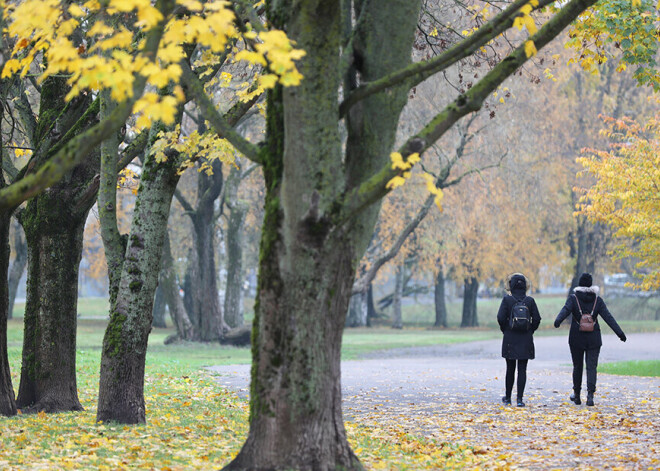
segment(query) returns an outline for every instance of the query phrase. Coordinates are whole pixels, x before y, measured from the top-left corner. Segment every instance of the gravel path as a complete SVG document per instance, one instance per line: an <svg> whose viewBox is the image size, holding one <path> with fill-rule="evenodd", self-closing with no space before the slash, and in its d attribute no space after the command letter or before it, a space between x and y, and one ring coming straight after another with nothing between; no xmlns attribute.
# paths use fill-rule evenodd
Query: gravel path
<svg viewBox="0 0 660 471"><path fill-rule="evenodd" d="M459 402L472 402L476 399L498 401L503 393L503 379L505 364L501 356L501 340L488 340L458 344L405 348L371 353L362 360L342 361L342 389L346 403L350 408L350 398L365 395L376 395L383 400L411 402L419 403L438 398ZM536 359L529 362L526 395L530 402L549 404L564 401L572 386L571 377L571 361L566 336L551 336L535 338ZM632 334L624 344L615 335L604 335L599 363L615 361L660 359L660 334ZM597 389L600 403L607 402L621 390L631 391L655 387L656 395L660 386L660 378L624 377L599 374ZM245 365L211 366L212 371L219 373L218 381L246 398L248 392L250 365Z"/></svg>
<svg viewBox="0 0 660 471"><path fill-rule="evenodd" d="M373 428L394 423L404 431L454 443L465 443L486 450L490 456L501 454L502 459L524 469L572 468L583 469L608 469L618 465L626 469L660 469L660 382L660 378L624 377L598 373L596 408L577 407L568 401L572 385L570 356L566 336L535 338L536 359L529 363L524 409L502 406L500 400L504 390L505 363L500 355L501 339L440 346L406 348L372 353L362 360L342 362L342 382L344 418ZM660 334L631 334L625 344L613 335L604 335L599 363L615 361L660 359ZM218 375L218 381L245 398L248 394L249 364L211 367ZM586 452L579 437L587 435L593 443ZM506 436L526 436L512 447Z"/></svg>

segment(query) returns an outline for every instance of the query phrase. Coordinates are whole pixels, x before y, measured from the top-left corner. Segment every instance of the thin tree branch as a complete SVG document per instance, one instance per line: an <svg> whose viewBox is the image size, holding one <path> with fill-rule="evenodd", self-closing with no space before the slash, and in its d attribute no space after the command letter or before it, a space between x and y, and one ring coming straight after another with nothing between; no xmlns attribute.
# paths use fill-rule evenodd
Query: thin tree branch
<svg viewBox="0 0 660 471"><path fill-rule="evenodd" d="M398 150L405 158L414 153L422 154L461 118L469 113L479 110L487 97L521 66L528 60L523 43L521 44L470 89L464 94L460 95L436 116L417 134L408 139ZM346 211L339 217L345 221L359 214L362 210L381 198L391 190L387 188L387 183L393 178L402 174L402 170L392 169L389 163L369 179L344 195ZM571 0L531 38L537 50L541 49L557 36L585 10L594 4L597 0Z"/></svg>
<svg viewBox="0 0 660 471"><path fill-rule="evenodd" d="M179 62L182 69L182 79L191 98L195 100L199 108L202 115L209 121L219 137L223 138L230 142L235 148L249 159L260 164L259 148L245 139L231 127L224 117L220 114L215 106L204 90L203 86L190 67L186 60Z"/></svg>
<svg viewBox="0 0 660 471"><path fill-rule="evenodd" d="M511 27L515 18L519 15L519 9L530 0L517 0L494 18L485 24L472 35L448 49L440 55L428 60L411 64L403 69L358 87L340 104L339 111L340 118L344 116L353 105L369 96L407 81L407 86L411 88L420 83L432 75L446 69L460 60L471 55L497 36ZM535 11L550 4L555 0L541 0Z"/></svg>
<svg viewBox="0 0 660 471"><path fill-rule="evenodd" d="M118 105L108 117L81 134L72 138L62 147L34 173L25 174L20 180L0 190L0 211L11 210L24 201L38 194L45 189L56 183L102 142L125 123L132 111L133 105L142 94L146 84L146 78L139 73L134 80L132 97ZM149 61L155 60L157 50L164 31L167 14L163 14L163 19L157 26L151 29L147 36L145 47L142 53Z"/></svg>
<svg viewBox="0 0 660 471"><path fill-rule="evenodd" d="M181 205L186 213L191 217L195 215L196 213L195 209L192 206L178 189L176 189L174 195Z"/></svg>
<svg viewBox="0 0 660 471"><path fill-rule="evenodd" d="M117 171L120 171L130 164L133 159L142 153L143 153L147 146L149 138L149 130L147 129L141 132L120 154L119 160L117 164Z"/></svg>

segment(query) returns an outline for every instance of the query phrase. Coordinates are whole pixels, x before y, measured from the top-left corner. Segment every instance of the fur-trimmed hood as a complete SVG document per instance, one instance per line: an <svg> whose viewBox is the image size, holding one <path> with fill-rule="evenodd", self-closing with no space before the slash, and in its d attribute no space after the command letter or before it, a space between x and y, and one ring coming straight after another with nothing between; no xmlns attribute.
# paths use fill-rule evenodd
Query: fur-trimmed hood
<svg viewBox="0 0 660 471"><path fill-rule="evenodd" d="M597 297L599 294L599 287L594 285L593 285L589 287L578 286L574 288L574 292L591 293L595 294Z"/></svg>

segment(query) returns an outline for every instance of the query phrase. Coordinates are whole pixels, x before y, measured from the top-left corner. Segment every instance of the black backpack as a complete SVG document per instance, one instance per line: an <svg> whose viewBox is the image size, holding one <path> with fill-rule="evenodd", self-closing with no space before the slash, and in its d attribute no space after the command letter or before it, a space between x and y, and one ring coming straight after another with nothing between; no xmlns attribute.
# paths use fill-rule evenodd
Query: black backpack
<svg viewBox="0 0 660 471"><path fill-rule="evenodd" d="M531 327L531 316L529 308L524 302L526 297L521 300L517 300L514 296L515 302L511 309L510 318L510 327L512 331L527 332Z"/></svg>

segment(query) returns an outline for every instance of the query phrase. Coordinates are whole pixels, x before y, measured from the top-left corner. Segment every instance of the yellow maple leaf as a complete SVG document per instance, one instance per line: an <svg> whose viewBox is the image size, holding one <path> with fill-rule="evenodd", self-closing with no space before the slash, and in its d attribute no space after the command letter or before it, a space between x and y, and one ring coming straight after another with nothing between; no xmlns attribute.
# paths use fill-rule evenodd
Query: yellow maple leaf
<svg viewBox="0 0 660 471"><path fill-rule="evenodd" d="M524 48L527 58L529 58L537 54L537 50L533 41L531 40L527 40L524 44Z"/></svg>

